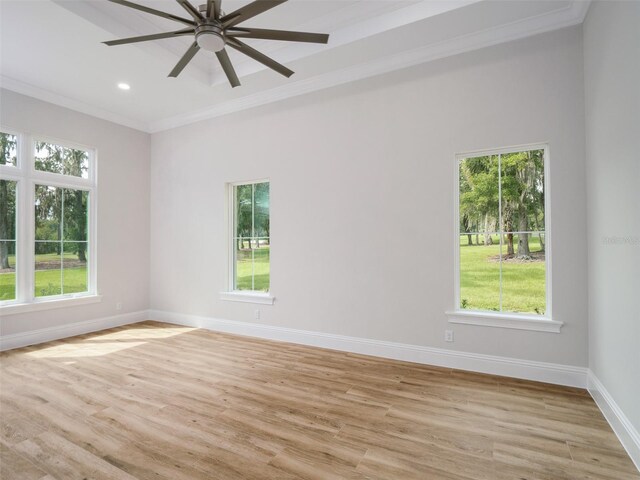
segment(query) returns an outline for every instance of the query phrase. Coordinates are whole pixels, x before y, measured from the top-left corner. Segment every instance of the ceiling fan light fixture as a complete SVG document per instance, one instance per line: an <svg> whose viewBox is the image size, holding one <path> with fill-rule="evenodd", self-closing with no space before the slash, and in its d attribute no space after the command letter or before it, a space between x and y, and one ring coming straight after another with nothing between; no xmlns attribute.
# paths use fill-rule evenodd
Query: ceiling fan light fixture
<svg viewBox="0 0 640 480"><path fill-rule="evenodd" d="M222 30L218 27L211 25L202 25L196 29L196 41L199 47L206 51L213 52L218 52L224 49L225 45L225 41L222 34Z"/></svg>
<svg viewBox="0 0 640 480"><path fill-rule="evenodd" d="M240 82L225 47L228 46L288 78L293 75L293 71L245 43L239 39L253 39L328 44L329 34L243 27L239 25L287 1L288 0L255 0L228 14L221 10L222 0L208 0L197 8L187 0L176 0L188 13L190 18L185 18L125 0L107 0L107 1L187 25L180 30L145 35L102 42L109 46L120 45L186 36L192 38L192 43L168 76L174 78L178 76L201 49L214 53L232 87L240 86Z"/></svg>

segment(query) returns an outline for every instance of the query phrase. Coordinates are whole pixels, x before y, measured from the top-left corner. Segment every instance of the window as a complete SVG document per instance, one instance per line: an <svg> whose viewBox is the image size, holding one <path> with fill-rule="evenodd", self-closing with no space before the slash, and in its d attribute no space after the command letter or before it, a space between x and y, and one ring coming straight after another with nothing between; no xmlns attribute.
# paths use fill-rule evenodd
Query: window
<svg viewBox="0 0 640 480"><path fill-rule="evenodd" d="M231 291L221 295L226 300L255 301L251 297L256 297L260 299L259 303L272 303L273 298L268 295L270 288L270 185L268 181L258 181L232 184L229 186L230 202L231 233L230 238L230 265L229 282ZM265 299L270 301L261 301Z"/></svg>
<svg viewBox="0 0 640 480"><path fill-rule="evenodd" d="M269 256L270 250L269 223L269 181L244 184L237 184L233 186L233 193L234 207L233 211L234 223L233 241L234 247L233 272L233 290L243 290L269 292L270 270Z"/></svg>
<svg viewBox="0 0 640 480"><path fill-rule="evenodd" d="M8 310L14 308L58 300L81 297L95 296L96 286L94 230L95 232L95 153L84 147L67 145L13 132L0 131L0 305Z"/></svg>
<svg viewBox="0 0 640 480"><path fill-rule="evenodd" d="M458 156L458 230L456 238L457 260L457 312L494 312L536 317L542 320L550 319L550 308L548 290L549 238L546 226L547 210L546 179L547 149L544 145L525 148L485 152L472 155Z"/></svg>

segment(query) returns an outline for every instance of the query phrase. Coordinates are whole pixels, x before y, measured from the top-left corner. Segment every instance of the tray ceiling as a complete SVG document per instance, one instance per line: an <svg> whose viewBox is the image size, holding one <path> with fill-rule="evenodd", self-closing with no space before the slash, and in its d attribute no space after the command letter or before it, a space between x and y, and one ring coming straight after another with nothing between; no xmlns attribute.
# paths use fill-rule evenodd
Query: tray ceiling
<svg viewBox="0 0 640 480"><path fill-rule="evenodd" d="M191 42L188 38L174 38L125 46L107 47L100 42L117 38L176 30L175 23L102 0L0 0L0 83L3 87L146 131L157 131L408 66L433 59L582 22L589 2L574 0L533 1L423 0L291 0L247 22L245 26L330 33L329 45L298 44L255 40L250 45L294 70L296 74L289 80L229 48L229 53L242 83L241 87L232 90L214 55L202 50L177 79L166 77ZM183 16L184 12L175 0L135 0L141 4ZM249 1L223 0L223 11L231 12ZM119 81L131 84L131 90L124 92L116 88Z"/></svg>

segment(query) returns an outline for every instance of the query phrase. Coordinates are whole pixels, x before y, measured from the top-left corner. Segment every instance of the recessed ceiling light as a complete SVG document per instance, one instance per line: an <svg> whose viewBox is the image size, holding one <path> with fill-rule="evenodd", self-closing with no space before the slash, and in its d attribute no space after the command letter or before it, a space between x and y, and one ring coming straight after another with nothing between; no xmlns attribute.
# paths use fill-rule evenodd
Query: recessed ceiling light
<svg viewBox="0 0 640 480"><path fill-rule="evenodd" d="M118 83L118 88L122 90L130 90L130 85L126 83Z"/></svg>

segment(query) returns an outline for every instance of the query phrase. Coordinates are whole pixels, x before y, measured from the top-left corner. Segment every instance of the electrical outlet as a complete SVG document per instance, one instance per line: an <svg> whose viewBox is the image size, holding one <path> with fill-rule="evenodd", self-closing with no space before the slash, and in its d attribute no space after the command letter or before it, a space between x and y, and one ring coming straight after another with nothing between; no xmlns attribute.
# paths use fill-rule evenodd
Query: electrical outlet
<svg viewBox="0 0 640 480"><path fill-rule="evenodd" d="M121 311L123 307L123 306L122 302L117 302L116 305L116 311Z"/></svg>
<svg viewBox="0 0 640 480"><path fill-rule="evenodd" d="M454 334L453 330L445 330L445 341L448 342L453 342L454 340Z"/></svg>
<svg viewBox="0 0 640 480"><path fill-rule="evenodd" d="M255 320L259 320L260 318L260 310L258 309L256 309L254 313L254 316Z"/></svg>

